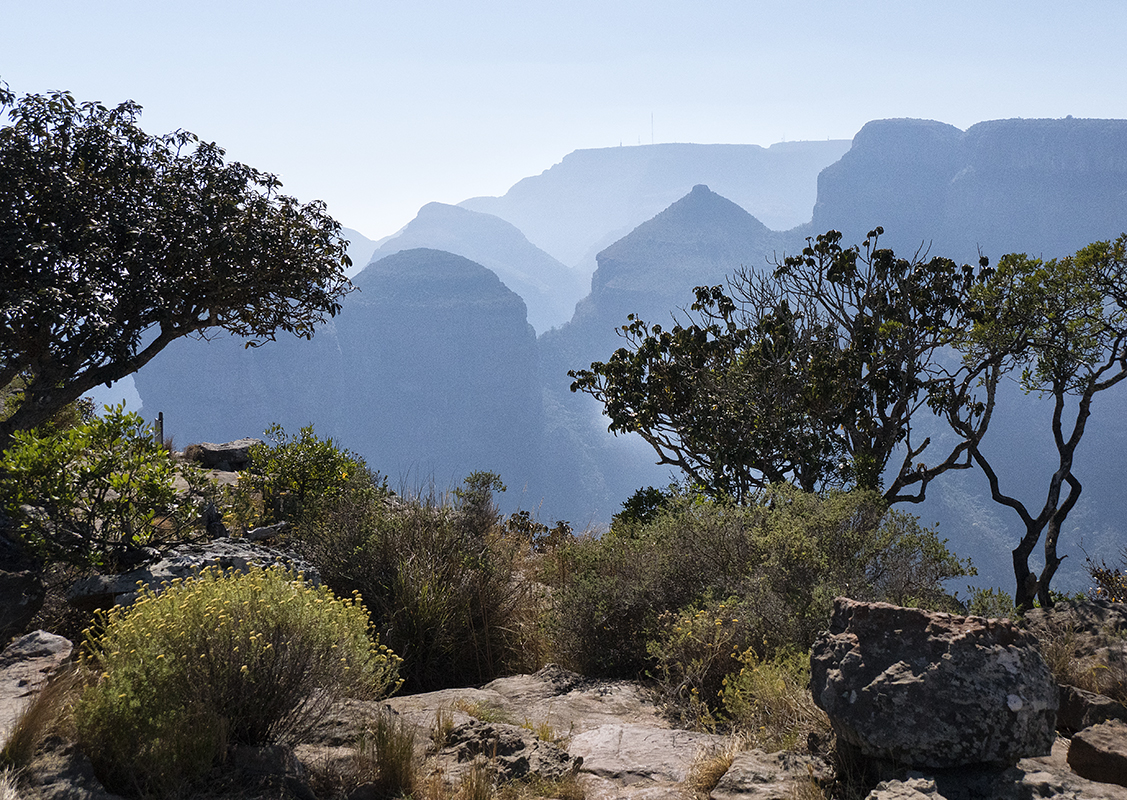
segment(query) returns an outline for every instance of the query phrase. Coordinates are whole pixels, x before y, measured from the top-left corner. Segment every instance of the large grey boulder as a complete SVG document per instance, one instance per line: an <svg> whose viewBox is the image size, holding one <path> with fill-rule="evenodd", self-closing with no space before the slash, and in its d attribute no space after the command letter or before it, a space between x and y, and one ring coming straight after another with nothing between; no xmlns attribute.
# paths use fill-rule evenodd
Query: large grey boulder
<svg viewBox="0 0 1127 800"><path fill-rule="evenodd" d="M248 571L252 565L266 568L277 565L305 576L306 580L318 586L320 582L319 574L314 567L298 557L239 538L222 538L199 544L185 545L172 550L160 560L141 568L119 575L96 575L77 582L68 590L67 601L79 609L105 608L117 604L129 604L135 599L141 585L156 588L170 583L175 579L185 580L194 576L203 569L214 566L226 570Z"/></svg>
<svg viewBox="0 0 1127 800"><path fill-rule="evenodd" d="M237 440L219 444L207 442L202 442L191 446L187 452L205 468L228 472L246 469L250 462L249 449L254 445L264 444L263 440L255 438L244 438Z"/></svg>
<svg viewBox="0 0 1127 800"><path fill-rule="evenodd" d="M966 617L839 598L835 602L829 631L819 637L811 652L811 689L815 703L826 711L840 743L856 748L864 756L918 768L946 768L977 764L1014 765L1020 758L1050 754L1054 740L1059 688L1038 651L1035 638L1005 620Z"/></svg>

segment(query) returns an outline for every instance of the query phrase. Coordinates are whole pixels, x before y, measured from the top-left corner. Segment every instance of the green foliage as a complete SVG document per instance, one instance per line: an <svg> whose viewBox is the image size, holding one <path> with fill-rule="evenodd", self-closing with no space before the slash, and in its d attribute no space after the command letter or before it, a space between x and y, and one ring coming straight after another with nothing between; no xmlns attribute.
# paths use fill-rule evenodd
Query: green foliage
<svg viewBox="0 0 1127 800"><path fill-rule="evenodd" d="M210 569L185 582L174 582L158 595L146 588L133 606L110 610L100 631L88 630L81 661L94 679L75 708L79 743L109 790L150 796L178 793L208 770L227 744L297 743L303 740L336 702L346 695L375 698L395 689L399 658L370 639L368 613L358 600L336 599L326 587L315 588L285 570L252 568L247 574Z"/></svg>
<svg viewBox="0 0 1127 800"><path fill-rule="evenodd" d="M1016 612L1012 596L1003 590L995 588L988 588L984 589L971 587L969 591L970 595L965 604L967 614L991 618L1013 618Z"/></svg>
<svg viewBox="0 0 1127 800"><path fill-rule="evenodd" d="M245 528L282 521L290 521L297 525L310 524L335 503L350 494L374 495L387 492L385 484L378 484L379 477L371 473L360 455L339 448L331 438L322 440L316 436L312 425L303 427L297 437L289 437L280 425L274 424L265 431L272 444L252 445L249 452L251 463L249 469L240 476L237 488L230 492L229 505L235 512L233 522Z"/></svg>
<svg viewBox="0 0 1127 800"><path fill-rule="evenodd" d="M1054 601L1051 583L1062 560L1056 551L1062 525L1080 497L1083 486L1074 470L1074 456L1086 429L1095 397L1127 379L1127 237L1126 233L1114 241L1095 242L1069 257L1045 261L1022 254L1004 255L989 278L972 292L974 322L958 343L968 359L996 365L982 376L988 395L992 397L1001 374L1018 371L1024 389L1051 399L1053 410L1051 425L1057 457L1049 475L1043 503L1031 507L1003 490L1000 479L960 419L952 420L957 431L969 442L971 455L988 479L993 500L1014 510L1026 530L1014 552L1016 607L1027 611L1037 601L1048 608ZM1035 576L1027 562L1039 542L1043 544L1045 567ZM1021 481L1023 491L1029 487L1028 474Z"/></svg>
<svg viewBox="0 0 1127 800"><path fill-rule="evenodd" d="M631 316L621 331L628 344L588 370L571 371L572 390L587 392L604 404L612 432L637 432L655 449L660 463L675 465L708 493L747 502L770 484L789 481L808 491L847 486L878 490L889 465L891 481L883 495L888 503L922 499L928 482L946 470L968 466L963 444L929 465L919 460L931 441L913 442L911 418L925 410L973 409L967 418L983 419L970 395L977 376L947 372L939 355L965 325L967 294L987 273L940 257L925 261L897 258L891 250L876 247L882 229L876 228L860 247L843 248L836 230L817 237L798 255L786 257L771 276L742 271L725 287L698 287L689 322L667 330ZM899 449L904 457L898 465L890 463Z"/></svg>
<svg viewBox="0 0 1127 800"><path fill-rule="evenodd" d="M37 427L39 434L52 433L69 429L92 421L97 415L94 401L88 397L82 397L64 406L48 419ZM22 376L18 376L6 386L0 389L0 419L6 419L16 412L24 400L24 391L27 381Z"/></svg>
<svg viewBox="0 0 1127 800"><path fill-rule="evenodd" d="M196 531L202 495L207 491L200 471L176 462L166 448L154 441L152 433L139 416L117 407L107 407L105 415L66 429L45 432L23 430L13 435L11 446L0 456L0 500L5 513L17 524L20 537L31 550L52 561L113 566L114 561L139 546L160 546L182 540ZM195 493L177 491L175 480L185 478Z"/></svg>
<svg viewBox="0 0 1127 800"><path fill-rule="evenodd" d="M148 135L137 125L141 107L131 101L109 109L97 103L79 103L67 92L18 97L0 83L0 88L0 227L0 387L21 376L26 382L22 400L7 419L0 421L0 448L14 431L35 428L90 389L134 373L176 338L220 328L260 343L284 331L308 338L326 317L336 314L350 285L343 271L349 264L339 225L318 202L303 205L282 194L279 179L236 162L224 163L224 150L181 130L161 136Z"/></svg>
<svg viewBox="0 0 1127 800"><path fill-rule="evenodd" d="M736 729L746 738L750 745L770 752L795 749L806 742L809 733L828 734L830 729L828 718L814 703L808 688L810 679L810 659L806 652L789 649L782 650L769 659L762 658L752 647L737 656L739 669L725 678L720 694L724 712Z"/></svg>
<svg viewBox="0 0 1127 800"><path fill-rule="evenodd" d="M351 496L332 506L322 518L299 532L293 545L318 569L325 583L341 594L360 593L383 640L404 658L403 674L407 690L418 691L483 683L503 673L539 668L538 609L527 578L517 572L528 546L524 536L513 536L498 524L491 493L497 482L491 473L475 473L461 490L454 507L432 500Z"/></svg>
<svg viewBox="0 0 1127 800"><path fill-rule="evenodd" d="M866 492L832 493L823 497L784 486L774 488L758 506L745 506L684 496L660 511L652 523L632 528L629 536L613 535L576 541L561 549L555 598L558 611L551 624L556 659L587 675L631 676L656 668L674 683L673 695L704 691L723 670L720 649L756 647L766 656L788 645L805 651L826 623L834 596L946 607L950 604L941 582L968 572L971 567L950 554L934 531L920 527L913 517L887 511L878 496ZM740 621L721 624L724 640L707 638L685 620L701 618Z"/></svg>
<svg viewBox="0 0 1127 800"><path fill-rule="evenodd" d="M742 613L755 613L737 597L731 597L719 602L708 597L679 612L666 611L658 616L658 628L647 645L647 653L654 662L654 671L669 707L680 714L680 723L690 728L708 727L714 722L713 713L728 674L739 666L738 657L747 645L756 626Z"/></svg>

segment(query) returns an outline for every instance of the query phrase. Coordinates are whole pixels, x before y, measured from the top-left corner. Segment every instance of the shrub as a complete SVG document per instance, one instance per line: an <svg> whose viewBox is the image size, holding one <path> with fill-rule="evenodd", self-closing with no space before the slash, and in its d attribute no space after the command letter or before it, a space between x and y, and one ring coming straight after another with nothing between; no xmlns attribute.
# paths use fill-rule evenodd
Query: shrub
<svg viewBox="0 0 1127 800"><path fill-rule="evenodd" d="M26 546L50 561L111 566L138 546L161 546L186 539L197 530L201 501L211 493L198 470L178 463L154 437L139 415L124 412L122 406L107 407L105 416L64 430L15 432L12 445L0 456L0 495L5 513L13 519ZM176 478L186 478L192 491L177 491Z"/></svg>
<svg viewBox="0 0 1127 800"><path fill-rule="evenodd" d="M672 693L679 696L695 688L714 705L716 674L724 660L706 654L719 645L686 623L699 612L713 621L726 615L741 622L720 627L740 651L753 644L764 658L787 646L805 652L827 622L834 596L845 595L860 599L945 607L953 602L943 590L942 581L968 573L970 566L950 554L934 531L920 527L912 516L887 511L878 495L861 491L815 495L784 486L772 489L758 506L742 506L686 494L667 500L650 523L622 525L600 539L579 540L561 549L555 598L557 611L551 622L557 660L587 675L630 676L657 668L673 682ZM735 604L721 612L716 603Z"/></svg>
<svg viewBox="0 0 1127 800"><path fill-rule="evenodd" d="M176 791L205 773L226 744L299 743L345 693L373 698L395 688L399 658L369 638L367 610L356 600L337 600L328 589L310 587L301 578L279 568L251 569L247 574L209 569L190 581L175 582L159 594L145 588L133 607L112 609L105 617L102 633L88 632L81 661L95 679L76 705L78 740L110 791L161 794Z"/></svg>
<svg viewBox="0 0 1127 800"><path fill-rule="evenodd" d="M829 721L824 712L815 705L809 690L809 655L795 650L781 650L771 659L761 659L751 647L739 656L739 669L725 679L720 694L724 710L737 730L754 746L770 752L786 749L791 751L800 743L805 743L810 733L829 734Z"/></svg>
<svg viewBox="0 0 1127 800"><path fill-rule="evenodd" d="M1094 597L1120 603L1127 602L1127 549L1121 556L1118 565L1108 565L1105 559L1096 560L1091 557L1087 558L1086 567L1093 584L1090 594Z"/></svg>
<svg viewBox="0 0 1127 800"><path fill-rule="evenodd" d="M659 629L647 645L648 654L655 662L654 669L669 708L680 716L679 723L690 728L711 727L715 708L727 675L739 667L739 655L748 645L752 626L744 615L747 610L738 597L732 597L718 602L707 596L704 601L677 613L667 611L658 616Z"/></svg>
<svg viewBox="0 0 1127 800"><path fill-rule="evenodd" d="M414 691L480 684L507 672L528 670L540 667L536 601L528 581L518 571L527 544L518 536L508 536L491 509L493 480L482 483L471 476L455 507L430 499L349 497L334 503L320 520L300 531L293 546L318 569L325 583L341 594L359 593L372 614L373 623L383 640L404 658L403 673L405 690Z"/></svg>
<svg viewBox="0 0 1127 800"><path fill-rule="evenodd" d="M340 449L331 438L319 439L312 425L301 428L298 437L290 437L279 424L267 428L266 435L274 444L253 444L249 451L250 467L240 478L237 487L229 493L228 504L235 512L230 522L245 528L288 520L299 526L313 523L332 505L348 495L357 493L369 495L377 492L379 477L370 471L361 457L349 451Z"/></svg>

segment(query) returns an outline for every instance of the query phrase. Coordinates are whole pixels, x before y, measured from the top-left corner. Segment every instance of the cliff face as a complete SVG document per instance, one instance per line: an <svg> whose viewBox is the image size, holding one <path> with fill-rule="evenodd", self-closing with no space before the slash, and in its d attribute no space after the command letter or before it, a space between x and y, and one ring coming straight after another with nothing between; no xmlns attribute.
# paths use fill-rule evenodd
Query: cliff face
<svg viewBox="0 0 1127 800"><path fill-rule="evenodd" d="M880 224L887 233L882 241L900 252L931 244L931 252L970 262L980 251L994 259L1007 252L1025 252L1050 258L1066 255L1095 240L1115 238L1127 224L1127 120L1010 120L982 122L963 132L949 125L925 120L885 120L868 123L855 137L850 151L820 174L811 231L816 234L834 227L843 231L847 242L861 241L867 231Z"/></svg>
<svg viewBox="0 0 1127 800"><path fill-rule="evenodd" d="M473 470L491 470L514 482L530 480L535 469L534 444L539 434L540 406L536 382L536 343L534 331L526 321L524 303L489 270L463 257L436 250L414 249L390 255L368 266L354 281L361 291L351 294L335 325L347 365L341 394L336 405L342 440L396 482L403 478L410 484L434 480L441 491Z"/></svg>
<svg viewBox="0 0 1127 800"><path fill-rule="evenodd" d="M806 222L816 198L817 174L849 149L848 140L779 143L766 148L755 145L705 144L661 144L574 151L544 173L518 181L504 196L470 198L459 205L501 217L515 225L533 242L569 266L578 266L586 276L596 268L595 255L688 193L694 185L704 183L775 229L787 229Z"/></svg>
<svg viewBox="0 0 1127 800"><path fill-rule="evenodd" d="M359 290L345 297L341 313L307 341L286 337L257 349L244 349L242 341L226 336L207 342L187 339L176 343L135 376L148 417L163 411L167 430L181 444L200 440L220 441L261 434L270 423L279 422L291 433L313 422L320 437L331 436L342 446L362 454L373 468L390 477L394 487L416 488L434 482L440 491L457 484L472 470L494 470L513 483L533 480L540 417L535 333L526 320L524 302L487 269L458 255L418 248L398 253L369 266L353 280Z"/></svg>

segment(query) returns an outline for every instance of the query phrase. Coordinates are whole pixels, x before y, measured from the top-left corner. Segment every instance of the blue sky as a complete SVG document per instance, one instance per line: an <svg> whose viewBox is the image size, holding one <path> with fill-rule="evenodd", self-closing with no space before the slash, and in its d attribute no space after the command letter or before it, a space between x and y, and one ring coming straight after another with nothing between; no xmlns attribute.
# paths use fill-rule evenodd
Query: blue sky
<svg viewBox="0 0 1127 800"><path fill-rule="evenodd" d="M145 107L141 125L154 134L182 127L225 146L230 157L280 175L288 192L303 200L323 199L340 222L374 239L395 232L429 200L453 203L474 195L500 194L522 177L540 173L574 149L647 143L653 141L771 143L783 140L849 138L870 118L922 117L966 127L981 120L1011 117L1127 117L1127 2L1093 0L1077 3L950 0L946 2L717 2L509 1L441 2L166 2L0 0L0 76L18 93L66 89L82 100L135 100Z"/></svg>

